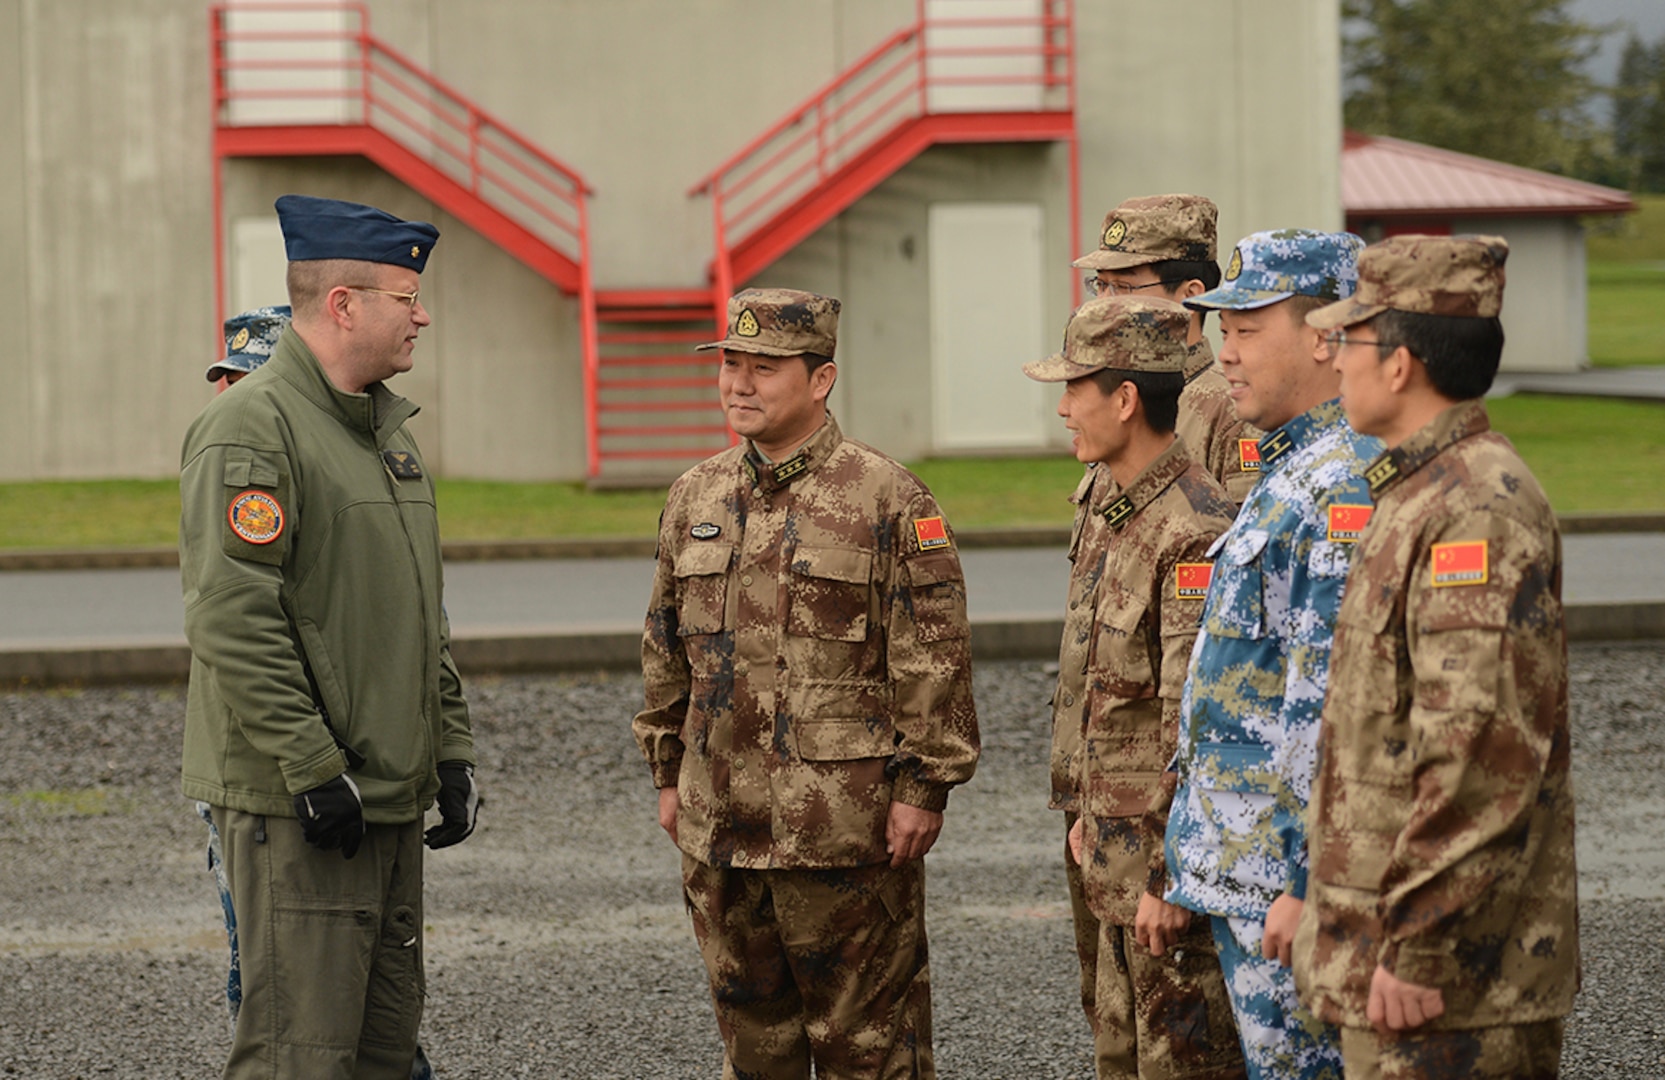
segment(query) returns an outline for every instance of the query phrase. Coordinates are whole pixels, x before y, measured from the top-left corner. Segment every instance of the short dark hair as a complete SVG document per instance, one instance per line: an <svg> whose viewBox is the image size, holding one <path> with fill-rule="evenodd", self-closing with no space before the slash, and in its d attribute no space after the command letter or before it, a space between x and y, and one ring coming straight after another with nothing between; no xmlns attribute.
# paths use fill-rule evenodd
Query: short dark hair
<svg viewBox="0 0 1665 1080"><path fill-rule="evenodd" d="M1195 279L1201 281L1207 291L1218 287L1221 280L1221 271L1217 263L1209 260L1188 260L1174 259L1159 261L1149 265L1161 281L1168 284L1165 289L1170 295L1187 281ZM1205 324L1208 313L1207 309L1198 309L1194 312L1199 315L1199 325Z"/></svg>
<svg viewBox="0 0 1665 1080"><path fill-rule="evenodd" d="M809 373L813 374L818 368L834 361L832 357L814 353L807 352L800 354L805 363Z"/></svg>
<svg viewBox="0 0 1665 1080"><path fill-rule="evenodd" d="M1491 387L1500 363L1505 337L1500 318L1414 313L1388 309L1367 322L1379 342L1378 351L1384 357L1401 345L1422 363L1435 390L1446 398L1459 401L1482 398Z"/></svg>
<svg viewBox="0 0 1665 1080"><path fill-rule="evenodd" d="M1089 375L1105 395L1113 394L1123 382L1131 383L1137 391L1146 423L1159 434L1167 434L1175 431L1179 399L1185 384L1182 372L1150 371L1136 371L1103 367Z"/></svg>

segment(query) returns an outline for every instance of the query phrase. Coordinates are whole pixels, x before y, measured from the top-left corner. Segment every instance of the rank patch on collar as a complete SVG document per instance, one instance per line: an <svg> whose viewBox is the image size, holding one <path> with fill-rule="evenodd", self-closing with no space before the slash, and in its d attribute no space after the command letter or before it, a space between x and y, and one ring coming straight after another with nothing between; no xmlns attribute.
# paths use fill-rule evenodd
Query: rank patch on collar
<svg viewBox="0 0 1665 1080"><path fill-rule="evenodd" d="M1106 228L1103 234L1103 242L1106 247L1116 247L1124 240L1127 229L1125 223L1119 218L1112 221Z"/></svg>
<svg viewBox="0 0 1665 1080"><path fill-rule="evenodd" d="M690 536L695 539L702 540L714 539L720 535L722 529L714 523L708 522L703 522L690 527Z"/></svg>
<svg viewBox="0 0 1665 1080"><path fill-rule="evenodd" d="M228 511L228 520L233 533L242 540L252 545L264 545L273 542L281 536L285 523L285 516L282 508L275 497L263 491L251 490L242 493L233 500Z"/></svg>
<svg viewBox="0 0 1665 1080"><path fill-rule="evenodd" d="M1437 544L1433 546L1431 564L1431 583L1433 587L1444 587L1485 584L1488 579L1488 553L1486 540L1471 541Z"/></svg>
<svg viewBox="0 0 1665 1080"><path fill-rule="evenodd" d="M1240 470L1244 472L1258 472L1261 468L1261 457L1258 439L1250 438L1239 438Z"/></svg>
<svg viewBox="0 0 1665 1080"><path fill-rule="evenodd" d="M795 478L805 472L809 466L808 458L800 452L786 461L775 466L772 473L775 483L785 483Z"/></svg>
<svg viewBox="0 0 1665 1080"><path fill-rule="evenodd" d="M913 526L919 548L923 551L952 546L943 518L941 515L913 520Z"/></svg>
<svg viewBox="0 0 1665 1080"><path fill-rule="evenodd" d="M1180 599L1196 599L1205 597L1212 578L1212 563L1178 563L1175 570L1175 598Z"/></svg>
<svg viewBox="0 0 1665 1080"><path fill-rule="evenodd" d="M1128 497L1124 495L1119 497L1102 512L1110 528L1117 528L1133 515L1135 509L1134 505Z"/></svg>
<svg viewBox="0 0 1665 1080"><path fill-rule="evenodd" d="M1394 480L1398 475L1397 465L1390 452L1380 457L1367 468L1365 476L1373 496Z"/></svg>
<svg viewBox="0 0 1665 1080"><path fill-rule="evenodd" d="M741 312L736 321L735 332L738 337L757 337L760 332L760 324L752 309L746 308Z"/></svg>
<svg viewBox="0 0 1665 1080"><path fill-rule="evenodd" d="M1332 541L1352 543L1359 539L1375 508L1371 505L1347 504L1336 504L1329 507L1328 514L1328 539Z"/></svg>
<svg viewBox="0 0 1665 1080"><path fill-rule="evenodd" d="M396 479L418 479L423 475L418 459L412 454L406 451L392 450L384 450L381 455L388 470Z"/></svg>
<svg viewBox="0 0 1665 1080"><path fill-rule="evenodd" d="M1287 432L1280 429L1262 438L1259 444L1258 449L1262 462L1269 465L1274 463L1293 448L1293 442Z"/></svg>

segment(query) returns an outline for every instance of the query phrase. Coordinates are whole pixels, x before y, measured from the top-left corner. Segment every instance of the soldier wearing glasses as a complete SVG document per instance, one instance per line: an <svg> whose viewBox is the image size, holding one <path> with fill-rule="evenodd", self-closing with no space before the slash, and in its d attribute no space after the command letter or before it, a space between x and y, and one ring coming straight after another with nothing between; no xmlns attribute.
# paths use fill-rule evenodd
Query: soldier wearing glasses
<svg viewBox="0 0 1665 1080"><path fill-rule="evenodd" d="M187 433L182 453L180 549L186 632L192 651L183 763L183 794L211 805L238 924L243 995L225 1077L298 1076L406 1080L413 1074L423 999L423 846L446 847L471 835L477 804L470 719L448 645L433 485L405 423L417 407L392 393L385 382L410 367L417 336L431 321L416 292L438 230L356 204L288 194L275 204L286 242L292 321L265 364L207 406ZM423 833L423 814L437 799L442 821Z"/></svg>

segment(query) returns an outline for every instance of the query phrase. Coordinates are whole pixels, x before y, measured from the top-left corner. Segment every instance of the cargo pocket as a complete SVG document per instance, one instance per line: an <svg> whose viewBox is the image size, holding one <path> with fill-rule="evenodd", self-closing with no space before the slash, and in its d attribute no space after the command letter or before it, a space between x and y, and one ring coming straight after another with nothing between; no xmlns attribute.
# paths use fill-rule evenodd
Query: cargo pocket
<svg viewBox="0 0 1665 1080"><path fill-rule="evenodd" d="M421 931L414 909L406 904L393 909L382 926L377 957L372 969L366 1000L364 1042L371 1045L400 1048L415 1044L425 991L422 957Z"/></svg>
<svg viewBox="0 0 1665 1080"><path fill-rule="evenodd" d="M1148 695L1156 680L1146 634L1140 632L1147 610L1143 605L1104 605L1096 620L1092 669L1095 691L1120 699L1137 699Z"/></svg>
<svg viewBox="0 0 1665 1080"><path fill-rule="evenodd" d="M349 901L331 901L316 896L274 898L272 938L282 945L272 951L273 985L277 1003L277 1042L288 1045L350 1051L360 1040L362 1015L360 1008L345 1008L338 994L304 992L304 988L322 985L356 986L372 968L372 953L377 931L375 911Z"/></svg>
<svg viewBox="0 0 1665 1080"><path fill-rule="evenodd" d="M930 642L966 638L970 635L963 571L957 557L950 552L936 552L909 558L904 564L908 590L908 600L919 641Z"/></svg>
<svg viewBox="0 0 1665 1080"><path fill-rule="evenodd" d="M799 545L793 554L790 566L787 630L789 634L826 640L860 642L868 639L873 553L865 550Z"/></svg>
<svg viewBox="0 0 1665 1080"><path fill-rule="evenodd" d="M701 543L677 552L673 567L673 574L676 580L677 635L683 637L721 632L724 627L727 597L728 571L733 549L731 544Z"/></svg>

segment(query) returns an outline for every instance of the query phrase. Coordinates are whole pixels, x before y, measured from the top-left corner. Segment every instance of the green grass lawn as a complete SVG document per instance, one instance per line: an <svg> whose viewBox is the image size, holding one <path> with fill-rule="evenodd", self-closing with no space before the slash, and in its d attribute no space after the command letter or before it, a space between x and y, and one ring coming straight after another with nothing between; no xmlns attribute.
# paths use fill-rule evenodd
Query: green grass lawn
<svg viewBox="0 0 1665 1080"><path fill-rule="evenodd" d="M1489 403L1494 425L1515 443L1560 512L1665 510L1665 407L1665 403L1518 395ZM175 543L179 505L173 481L124 481L0 484L0 549L169 545ZM587 492L581 485L440 480L438 486L442 533L448 541L617 535L651 537L665 493L657 490ZM1067 498L1080 476L1080 465L1063 455L1044 458L954 459L925 461L915 465L958 528L1069 524L1071 513Z"/></svg>
<svg viewBox="0 0 1665 1080"><path fill-rule="evenodd" d="M1588 350L1592 363L1599 368L1665 364L1665 260L1657 261L1591 261L1588 265Z"/></svg>

